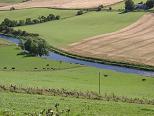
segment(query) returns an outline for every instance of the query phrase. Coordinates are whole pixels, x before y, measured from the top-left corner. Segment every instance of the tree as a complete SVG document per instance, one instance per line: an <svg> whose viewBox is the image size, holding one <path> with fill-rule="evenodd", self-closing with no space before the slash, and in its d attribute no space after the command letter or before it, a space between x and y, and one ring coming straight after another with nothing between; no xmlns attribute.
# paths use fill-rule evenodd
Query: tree
<svg viewBox="0 0 154 116"><path fill-rule="evenodd" d="M25 21L23 20L19 20L18 25L18 26L22 26L25 25Z"/></svg>
<svg viewBox="0 0 154 116"><path fill-rule="evenodd" d="M26 21L27 26L28 24L32 24L32 22L31 18L27 18Z"/></svg>
<svg viewBox="0 0 154 116"><path fill-rule="evenodd" d="M148 9L150 9L154 7L154 0L147 0L146 5Z"/></svg>
<svg viewBox="0 0 154 116"><path fill-rule="evenodd" d="M134 2L131 0L126 0L125 3L125 11L133 11L135 7Z"/></svg>
<svg viewBox="0 0 154 116"><path fill-rule="evenodd" d="M3 26L13 27L17 25L17 21L8 19L9 18L5 18L1 24Z"/></svg>
<svg viewBox="0 0 154 116"><path fill-rule="evenodd" d="M56 20L60 20L60 16L58 14L55 18Z"/></svg>
<svg viewBox="0 0 154 116"><path fill-rule="evenodd" d="M79 12L78 10L76 15L82 15L84 13L83 10L79 10Z"/></svg>
<svg viewBox="0 0 154 116"><path fill-rule="evenodd" d="M37 19L33 19L32 21L34 25L35 24L39 23L41 22Z"/></svg>
<svg viewBox="0 0 154 116"><path fill-rule="evenodd" d="M24 47L22 47L32 55L37 56L49 55L48 54L48 46L46 41L40 38L36 37L29 37L24 44Z"/></svg>
<svg viewBox="0 0 154 116"><path fill-rule="evenodd" d="M16 8L12 7L11 6L10 11L15 10L15 9Z"/></svg>
<svg viewBox="0 0 154 116"><path fill-rule="evenodd" d="M102 7L100 5L98 8L97 6L97 11L101 11L102 9Z"/></svg>
<svg viewBox="0 0 154 116"><path fill-rule="evenodd" d="M50 21L55 19L55 15L51 14L50 13L47 17L47 20Z"/></svg>

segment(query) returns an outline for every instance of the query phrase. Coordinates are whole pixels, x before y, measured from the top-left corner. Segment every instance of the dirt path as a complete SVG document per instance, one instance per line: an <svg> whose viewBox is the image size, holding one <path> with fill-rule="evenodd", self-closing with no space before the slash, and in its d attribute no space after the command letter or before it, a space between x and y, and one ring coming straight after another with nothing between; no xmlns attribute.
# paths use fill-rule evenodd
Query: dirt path
<svg viewBox="0 0 154 116"><path fill-rule="evenodd" d="M129 62L146 64L154 66L154 14L151 13L144 15L142 18L135 23L117 32L112 33L103 35L96 36L91 38L89 38L80 42L75 43L71 44L68 48L66 48L67 51L75 53L80 55L93 57L95 58L108 59L120 61L125 61Z"/></svg>
<svg viewBox="0 0 154 116"><path fill-rule="evenodd" d="M32 0L28 2L20 3L16 4L3 7L0 8L0 10L8 10L12 7L15 7L17 9L29 8L36 7L45 7L60 8L89 8L98 6L102 4L105 6L108 5L114 4L118 2L119 2L124 0Z"/></svg>

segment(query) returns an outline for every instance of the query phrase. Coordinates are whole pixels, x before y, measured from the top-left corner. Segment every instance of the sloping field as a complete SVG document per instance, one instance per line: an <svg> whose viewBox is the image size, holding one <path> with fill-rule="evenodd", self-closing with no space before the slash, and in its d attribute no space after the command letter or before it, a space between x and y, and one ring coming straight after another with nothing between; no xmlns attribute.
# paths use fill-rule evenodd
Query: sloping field
<svg viewBox="0 0 154 116"><path fill-rule="evenodd" d="M9 45L11 44L7 41L0 38L0 47L5 45Z"/></svg>
<svg viewBox="0 0 154 116"><path fill-rule="evenodd" d="M102 34L114 32L128 26L135 22L141 17L145 14L142 12L136 12L120 14L119 12L91 12L80 16L76 16L62 20L54 21L33 25L24 26L16 27L16 29L19 29L24 30L28 32L39 33L42 38L46 39L49 44L54 46L57 47L65 47L70 44L76 42L83 40L83 39L91 37ZM16 13L15 15L14 13L14 17L17 17ZM58 12L54 14L58 14Z"/></svg>
<svg viewBox="0 0 154 116"><path fill-rule="evenodd" d="M88 8L95 7L99 5L103 4L104 6L114 4L119 2L123 0L89 0L91 1L87 0L33 0L31 1L17 4L4 7L1 7L0 10L7 10L11 8L12 6L16 8L17 9L27 8L38 7L47 7L62 8Z"/></svg>
<svg viewBox="0 0 154 116"><path fill-rule="evenodd" d="M0 7L2 7L10 5L13 3L16 3L24 1L22 0L0 0Z"/></svg>
<svg viewBox="0 0 154 116"><path fill-rule="evenodd" d="M72 44L68 47L68 51L85 56L87 56L104 59L109 59L119 61L125 61L133 63L141 63L154 66L154 14L149 14L151 13L144 15L142 18L135 23L126 28L123 29L117 32L112 33L104 35L97 36L95 37L89 38L80 42Z"/></svg>
<svg viewBox="0 0 154 116"><path fill-rule="evenodd" d="M30 9L24 9L20 10L8 11L0 11L0 22L1 22L6 18L8 18L12 20L26 20L26 18L33 18L31 19L35 18L39 18L38 17L43 15L44 16L48 16L50 14L59 15L61 18L62 19L70 17L74 17L77 11L75 10L59 10L44 8L34 8Z"/></svg>

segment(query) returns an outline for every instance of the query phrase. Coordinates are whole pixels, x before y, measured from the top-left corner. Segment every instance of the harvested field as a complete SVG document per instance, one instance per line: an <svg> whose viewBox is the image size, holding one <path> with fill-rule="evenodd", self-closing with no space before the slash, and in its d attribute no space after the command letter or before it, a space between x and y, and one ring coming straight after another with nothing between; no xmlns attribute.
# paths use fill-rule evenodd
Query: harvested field
<svg viewBox="0 0 154 116"><path fill-rule="evenodd" d="M118 61L123 61L127 62L143 64L150 65L154 66L154 14L151 13L144 15L142 18L135 23L117 32L112 33L89 38L80 42L71 44L67 49L70 52L72 52L80 55L93 57L103 59L108 59Z"/></svg>
<svg viewBox="0 0 154 116"><path fill-rule="evenodd" d="M0 7L2 7L10 5L10 3L0 3Z"/></svg>
<svg viewBox="0 0 154 116"><path fill-rule="evenodd" d="M28 2L20 3L16 4L7 6L5 7L1 7L0 10L7 10L11 8L11 7L15 7L17 9L29 8L36 7L45 7L60 8L88 8L95 7L99 5L103 4L104 6L114 4L122 1L124 0L89 0L91 1L87 0L42 0L44 1L40 0L32 0Z"/></svg>

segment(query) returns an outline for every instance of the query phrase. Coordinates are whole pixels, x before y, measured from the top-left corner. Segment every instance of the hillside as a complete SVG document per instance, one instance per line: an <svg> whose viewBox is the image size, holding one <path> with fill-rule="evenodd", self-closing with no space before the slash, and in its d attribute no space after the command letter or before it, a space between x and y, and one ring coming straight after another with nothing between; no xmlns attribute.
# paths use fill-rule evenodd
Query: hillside
<svg viewBox="0 0 154 116"><path fill-rule="evenodd" d="M11 7L15 7L17 9L29 8L36 7L45 7L60 8L85 8L98 7L98 6L103 4L104 6L113 4L123 1L121 0L89 0L91 1L87 0L42 0L44 1L40 0L33 0L31 1L22 3L11 5L5 7L1 7L0 10L7 10L11 8Z"/></svg>

